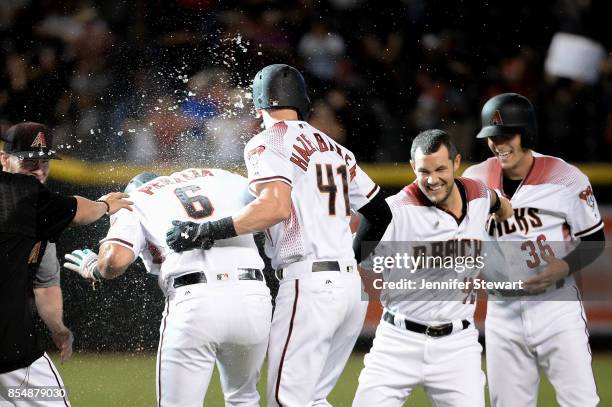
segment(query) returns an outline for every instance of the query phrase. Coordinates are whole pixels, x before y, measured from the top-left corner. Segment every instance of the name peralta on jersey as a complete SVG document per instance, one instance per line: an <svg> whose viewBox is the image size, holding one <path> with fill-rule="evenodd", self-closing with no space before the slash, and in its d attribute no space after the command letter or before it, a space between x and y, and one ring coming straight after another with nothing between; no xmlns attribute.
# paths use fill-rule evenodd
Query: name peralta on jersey
<svg viewBox="0 0 612 407"><path fill-rule="evenodd" d="M216 274L230 273L235 272L236 268L255 268L262 269L264 265L259 255L252 234L219 241L209 250L192 250L176 253L166 245L166 232L171 228L173 220L200 222L216 220L233 214L244 206L247 187L247 181L244 177L224 170L199 168L185 170L171 175L158 177L130 193L130 198L134 203L132 212L122 209L111 217L111 225L107 235L100 243L111 242L128 248L142 258L148 272L159 276L160 285L163 289L169 277L195 271L210 271Z"/></svg>
<svg viewBox="0 0 612 407"><path fill-rule="evenodd" d="M382 289L381 300L384 306L393 311L404 314L409 319L429 324L444 323L458 319L473 318L476 297L473 290L469 289L454 288L454 282L469 282L478 276L483 267L483 241L485 237L485 228L491 203L488 189L482 182L465 178L455 178L455 184L461 193L464 204L462 219L436 206L424 195L415 182L407 186L397 194L387 198L393 217L376 251L376 255L391 256L398 252L403 252L421 262L417 267L400 263L399 267L390 270L386 268L383 272L384 281L400 281L404 278L415 282L413 287ZM455 263L450 269L446 266L442 270L435 261L452 259L469 259L461 266L462 261ZM442 282L449 284L439 288L436 284L431 288L423 288L423 284Z"/></svg>
<svg viewBox="0 0 612 407"><path fill-rule="evenodd" d="M514 216L504 222L496 223L492 218L487 225L488 234L499 242L501 248L505 255L507 267L505 272L510 279L527 278L544 268L546 264L542 259L542 253L552 254L560 258L568 254L573 248L577 239L595 232L604 226L588 177L577 168L558 158L533 152L534 162L529 172L510 199L514 210ZM492 157L484 162L469 168L464 172L464 176L479 179L498 192L504 194L502 170L496 158ZM505 243L520 241L520 244Z"/></svg>
<svg viewBox="0 0 612 407"><path fill-rule="evenodd" d="M252 138L245 148L244 158L248 169L249 189L255 196L254 187L258 184L273 181L282 181L292 186L292 208L290 218L271 227L266 232L266 253L270 258L275 269L297 261L313 260L353 260L352 237L349 223L352 210L357 211L378 193L379 187L357 166L354 154L305 121L281 121Z"/></svg>

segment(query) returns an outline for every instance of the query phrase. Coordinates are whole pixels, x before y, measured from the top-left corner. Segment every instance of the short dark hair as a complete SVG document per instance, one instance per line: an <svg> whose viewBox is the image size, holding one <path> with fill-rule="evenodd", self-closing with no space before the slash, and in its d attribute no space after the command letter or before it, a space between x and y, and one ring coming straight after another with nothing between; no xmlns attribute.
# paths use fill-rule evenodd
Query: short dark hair
<svg viewBox="0 0 612 407"><path fill-rule="evenodd" d="M415 138L412 143L411 150L411 160L414 160L416 151L419 147L425 155L428 155L434 153L439 150L442 145L446 146L449 152L449 159L454 160L459 152L450 137L449 134L439 129L430 129L420 132Z"/></svg>

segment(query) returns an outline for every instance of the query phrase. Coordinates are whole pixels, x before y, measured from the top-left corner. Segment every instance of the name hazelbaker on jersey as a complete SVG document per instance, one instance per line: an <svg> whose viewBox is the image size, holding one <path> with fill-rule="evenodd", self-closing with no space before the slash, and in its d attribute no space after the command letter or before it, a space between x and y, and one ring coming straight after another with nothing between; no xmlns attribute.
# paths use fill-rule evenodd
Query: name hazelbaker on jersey
<svg viewBox="0 0 612 407"><path fill-rule="evenodd" d="M106 237L100 243L109 242L121 245L133 251L135 256L141 256L148 272L158 276L162 290L170 277L194 271L208 271L223 276L223 273L232 272L238 268L252 268L263 269L264 264L259 255L252 234L219 241L209 250L192 250L176 253L166 245L166 234L173 220L200 222L215 220L234 214L245 205L247 181L244 177L224 170L199 168L187 170L156 178L130 193L130 198L134 203L132 212L122 209L111 217L111 226Z"/></svg>
<svg viewBox="0 0 612 407"><path fill-rule="evenodd" d="M357 211L378 193L379 187L357 166L354 154L320 131L303 121L281 121L252 138L245 148L244 158L248 169L249 189L255 196L255 185L272 181L282 181L292 186L292 208L290 218L271 227L266 232L266 253L270 258L275 269L296 261L315 260L345 260L354 259L350 221L351 210Z"/></svg>
<svg viewBox="0 0 612 407"><path fill-rule="evenodd" d="M401 250L414 257L425 256L437 259L462 257L474 259L473 267L446 269L421 267L415 270L409 270L397 268L385 269L382 274L385 281L401 281L405 278L416 282L414 288L392 289L383 289L381 293L381 301L386 308L398 312L415 321L428 324L438 324L460 319L473 318L476 297L472 289L421 289L423 282L467 282L477 277L483 267L477 266L479 257L483 255L483 241L485 237L485 228L491 203L489 191L482 182L464 178L457 178L454 183L461 193L464 204L462 219L433 205L414 182L395 195L387 198L393 217L374 255L390 256Z"/></svg>
<svg viewBox="0 0 612 407"><path fill-rule="evenodd" d="M505 270L497 270L512 280L528 278L544 268L546 264L541 257L544 251L560 258L568 254L574 247L573 242L602 228L603 222L588 177L577 168L558 158L533 152L534 161L531 169L510 199L515 215L504 222L497 223L491 219L487 226L488 234L496 239L505 255L507 266ZM470 178L479 179L498 192L503 194L503 172L496 158L493 157L481 163L468 168L463 175ZM518 244L506 243L518 241L522 243Z"/></svg>

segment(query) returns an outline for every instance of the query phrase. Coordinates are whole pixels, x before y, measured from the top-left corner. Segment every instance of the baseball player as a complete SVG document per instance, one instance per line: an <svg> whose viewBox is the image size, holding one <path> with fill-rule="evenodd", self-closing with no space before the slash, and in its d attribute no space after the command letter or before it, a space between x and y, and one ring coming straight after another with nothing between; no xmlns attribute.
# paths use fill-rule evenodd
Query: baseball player
<svg viewBox="0 0 612 407"><path fill-rule="evenodd" d="M9 173L3 170L0 174L0 262L2 269L0 275L0 406L68 406L69 402L61 379L52 362L40 347L34 327L31 305L27 294L29 285L28 262L36 241L47 240L55 241L67 226L89 224L108 214L112 214L122 208L129 208L130 202L123 199L124 194L114 193L104 196L97 203L81 197L68 197L50 192L44 185L29 175ZM46 154L48 150L42 146L36 153ZM39 164L28 161L23 166L34 166Z"/></svg>
<svg viewBox="0 0 612 407"><path fill-rule="evenodd" d="M122 211L111 219L111 226L106 237L102 242L99 255L87 249L76 251L65 257L69 261L63 266L78 272L87 279L114 278L124 273L139 255L150 273L158 275L159 284L166 296L166 304L160 328L160 339L157 360L157 398L159 407L181 406L201 407L216 363L219 369L226 406L259 406L259 396L256 386L267 347L272 310L270 294L261 271L264 265L251 234L223 241L206 251L196 250L180 253L169 250L165 243L166 233L173 219L189 220L219 219L234 213L243 207L247 183L244 177L220 169L189 169L169 175L157 177L150 173L140 174L127 187L134 202L134 212Z"/></svg>
<svg viewBox="0 0 612 407"><path fill-rule="evenodd" d="M51 337L60 351L60 358L62 362L68 360L72 354L73 334L63 323L63 308L62 293L60 285L60 266L57 256L55 242L41 241L35 245L30 257L29 267L31 272L33 293L37 312L51 333ZM3 171L34 176L41 183L46 183L49 173L49 160L56 159L61 159L53 149L53 135L44 124L30 122L24 122L11 127L4 137L6 141L2 151L0 149L0 159ZM24 159L30 156L35 159Z"/></svg>
<svg viewBox="0 0 612 407"><path fill-rule="evenodd" d="M253 100L256 111L262 117L265 130L247 142L244 155L249 177L249 187L256 199L235 215L212 222L178 224L168 232L167 242L175 250L187 250L197 247L208 247L215 241L256 231L266 231L266 249L280 282L272 324L268 352L268 402L270 406L287 406L329 405L326 399L341 373L356 341L364 320L367 302L361 300L361 285L356 266L349 223L352 211L359 211L366 219L374 220L371 235L382 234L377 225L390 216L389 208L379 194L379 188L358 166L353 154L307 122L311 109L303 76L294 68L281 63L266 67L257 73L253 83Z"/></svg>
<svg viewBox="0 0 612 407"><path fill-rule="evenodd" d="M558 158L537 153L530 149L537 135L535 111L530 101L521 95L507 92L491 98L482 109L482 129L477 137L486 139L494 157L467 169L463 175L481 180L511 200L515 216L503 222L491 221L487 231L507 250L515 249L519 254L507 269L508 278L522 274L526 281L524 290L490 292L486 322L486 356L491 402L493 406L536 406L539 380L539 368L543 370L555 389L557 401L562 406L588 407L597 405L599 400L592 371L585 314L573 274L593 261L602 252L604 244L603 223L588 179L580 170ZM577 247L571 252L570 245L557 243L570 241Z"/></svg>
<svg viewBox="0 0 612 407"><path fill-rule="evenodd" d="M455 178L454 173L459 166L461 158L447 133L440 130L428 130L421 133L414 139L411 149L411 165L417 179L394 196L387 198L393 217L375 254L384 253L392 256L407 247L406 251L413 259L440 258L466 259L465 266L472 259L471 266L446 270L440 266L414 265L407 268L400 265L384 269L384 282L399 282L408 278L415 284L407 286L382 285L381 298L384 308L382 320L377 329L372 348L365 358L365 366L360 375L353 406L402 406L416 385L422 385L435 406L485 406L484 393L485 376L481 369L481 348L474 324L475 296L472 284L484 266L482 242L489 213L501 219L511 216L512 210L508 201L500 198L482 182L464 178ZM430 288L424 288L424 283L441 283ZM453 285L442 286L442 282Z"/></svg>

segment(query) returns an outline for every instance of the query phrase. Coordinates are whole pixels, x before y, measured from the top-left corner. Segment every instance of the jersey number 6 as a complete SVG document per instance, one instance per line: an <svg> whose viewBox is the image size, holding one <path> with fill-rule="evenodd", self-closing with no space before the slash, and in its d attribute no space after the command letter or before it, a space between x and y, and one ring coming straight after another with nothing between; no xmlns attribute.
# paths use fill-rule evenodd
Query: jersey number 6
<svg viewBox="0 0 612 407"><path fill-rule="evenodd" d="M184 187L175 189L175 194L190 217L196 219L201 219L209 216L213 213L214 209L210 201L206 196L200 195L193 195L193 193L198 191L201 189L199 186L191 185Z"/></svg>
<svg viewBox="0 0 612 407"><path fill-rule="evenodd" d="M334 172L331 164L316 164L317 185L320 192L329 194L329 199L328 203L329 215L336 215L336 197L338 189L334 179ZM346 216L350 216L349 190L347 169L346 165L341 165L336 168L336 172L341 178L343 197L344 195L345 212ZM323 173L327 173L324 179ZM322 171L324 167L326 171Z"/></svg>

